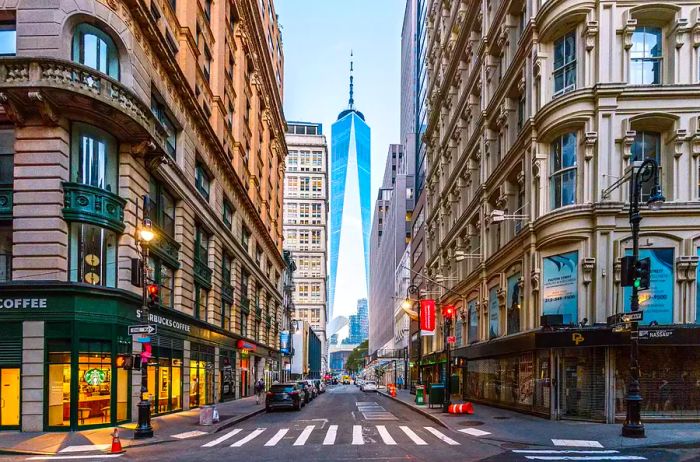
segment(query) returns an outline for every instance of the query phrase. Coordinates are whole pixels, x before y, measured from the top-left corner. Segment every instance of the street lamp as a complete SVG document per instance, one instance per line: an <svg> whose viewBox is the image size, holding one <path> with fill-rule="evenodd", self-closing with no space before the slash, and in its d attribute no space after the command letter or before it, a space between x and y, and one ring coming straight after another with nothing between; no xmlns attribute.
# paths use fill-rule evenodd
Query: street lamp
<svg viewBox="0 0 700 462"><path fill-rule="evenodd" d="M148 285L146 281L148 273L149 246L151 241L155 238L155 233L150 219L146 217L149 209L149 197L144 195L143 200L143 217L141 225L138 230L136 239L138 247L140 250L141 261L142 305L142 319L147 324L150 322ZM146 398L148 391L148 358L144 355L141 359L141 398L138 404L138 425L134 433L134 439L152 438L154 434L151 424L150 413L150 401ZM146 341L142 343L143 353L147 351Z"/></svg>
<svg viewBox="0 0 700 462"><path fill-rule="evenodd" d="M647 158L641 164L636 172L632 170L630 176L630 205L629 218L631 226L633 246L633 256L634 268L637 268L639 260L639 231L641 219L640 204L642 193L642 185L649 181L653 181L652 193L646 203L651 210L658 210L665 201L659 182L659 167L655 159ZM640 411L642 398L640 392L638 354L638 321L632 323L630 338L631 342L630 361L630 378L626 398L626 418L622 428L622 436L634 438L645 438L645 429L641 419ZM639 311L639 287L635 282L632 286L631 305L631 312Z"/></svg>
<svg viewBox="0 0 700 462"><path fill-rule="evenodd" d="M445 305L442 310L443 318L443 339L444 351L446 359L446 376L444 388L445 392L445 397L443 403L443 412L449 412L449 407L451 403L451 363L449 343L448 338L450 333L452 321L455 314L455 307L452 305Z"/></svg>

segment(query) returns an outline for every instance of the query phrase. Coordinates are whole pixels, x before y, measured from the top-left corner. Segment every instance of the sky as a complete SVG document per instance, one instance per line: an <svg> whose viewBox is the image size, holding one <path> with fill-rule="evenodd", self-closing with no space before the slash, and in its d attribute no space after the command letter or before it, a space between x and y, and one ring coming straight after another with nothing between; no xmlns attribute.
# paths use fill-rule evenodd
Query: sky
<svg viewBox="0 0 700 462"><path fill-rule="evenodd" d="M372 168L371 173L371 200L372 212L382 177L389 145L400 142L400 87L401 31L406 0L275 0L275 7L282 33L285 64L284 87L284 113L287 121L321 122L327 139L330 156L331 138L331 126L341 111L347 108L349 95L350 55L352 49L354 65L354 92L355 108L363 113L371 131ZM336 292L341 291L340 285L354 282L338 280L336 284ZM345 330L340 332L340 338L345 336ZM335 313L347 315L352 313Z"/></svg>

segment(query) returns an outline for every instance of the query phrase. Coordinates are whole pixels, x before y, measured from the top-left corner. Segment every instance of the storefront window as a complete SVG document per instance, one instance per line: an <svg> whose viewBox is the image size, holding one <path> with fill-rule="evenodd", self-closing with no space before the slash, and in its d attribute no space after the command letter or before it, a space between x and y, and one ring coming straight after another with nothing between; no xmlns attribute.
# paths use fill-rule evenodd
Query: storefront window
<svg viewBox="0 0 700 462"><path fill-rule="evenodd" d="M148 373L149 377L148 382L149 388L148 392L153 414L160 414L180 410L182 409L182 350L177 350L167 346L157 345L153 349L153 356L149 364ZM166 341L164 342L170 344L170 342Z"/></svg>
<svg viewBox="0 0 700 462"><path fill-rule="evenodd" d="M78 372L78 425L82 426L109 423L111 419L112 371L111 343L107 341L81 341L80 346Z"/></svg>
<svg viewBox="0 0 700 462"><path fill-rule="evenodd" d="M116 287L117 259L117 241L116 234L112 231L92 225L80 223L72 223L70 239L70 280L74 282L83 282L88 284L112 287Z"/></svg>
<svg viewBox="0 0 700 462"><path fill-rule="evenodd" d="M47 340L48 358L48 414L47 421L49 427L70 427L71 399L71 342L69 338L65 340Z"/></svg>
<svg viewBox="0 0 700 462"><path fill-rule="evenodd" d="M189 392L190 400L190 408L198 407L207 404L212 404L214 391L213 387L214 359L214 353L213 348L202 345L193 345L190 354L190 388Z"/></svg>
<svg viewBox="0 0 700 462"><path fill-rule="evenodd" d="M220 355L220 363L221 385L221 401L227 400L235 398L235 379L234 375L235 353L232 351L221 350Z"/></svg>

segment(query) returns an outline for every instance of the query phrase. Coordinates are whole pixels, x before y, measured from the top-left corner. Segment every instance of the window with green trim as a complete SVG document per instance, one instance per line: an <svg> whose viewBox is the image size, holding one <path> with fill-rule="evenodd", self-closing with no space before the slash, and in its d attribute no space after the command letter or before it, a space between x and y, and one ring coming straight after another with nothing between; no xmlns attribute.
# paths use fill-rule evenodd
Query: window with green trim
<svg viewBox="0 0 700 462"><path fill-rule="evenodd" d="M154 256L149 256L149 279L150 283L158 284L160 288L159 293L159 302L161 307L172 308L173 306L174 280L174 269L168 266L160 259Z"/></svg>
<svg viewBox="0 0 700 462"><path fill-rule="evenodd" d="M196 224L195 229L195 259L197 260L205 266L208 266L208 257L209 237L206 232L202 229L201 225Z"/></svg>
<svg viewBox="0 0 700 462"><path fill-rule="evenodd" d="M232 303L227 301L222 301L222 329L227 331L231 331L231 321Z"/></svg>
<svg viewBox="0 0 700 462"><path fill-rule="evenodd" d="M226 199L224 199L223 204L223 220L228 229L232 229L234 210L232 204Z"/></svg>
<svg viewBox="0 0 700 462"><path fill-rule="evenodd" d="M175 199L166 189L161 183L151 178L149 189L151 203L150 216L153 224L155 225L169 237L175 238Z"/></svg>
<svg viewBox="0 0 700 462"><path fill-rule="evenodd" d="M0 129L0 186L12 186L14 177L14 150L15 134L14 129Z"/></svg>
<svg viewBox="0 0 700 462"><path fill-rule="evenodd" d="M210 196L211 180L208 173L202 164L198 162L195 168L195 185L197 189L203 197L208 201Z"/></svg>
<svg viewBox="0 0 700 462"><path fill-rule="evenodd" d="M72 54L73 61L80 63L110 76L115 79L119 80L119 54L116 45L110 36L100 29L92 25L86 23L82 23L77 26L73 35Z"/></svg>
<svg viewBox="0 0 700 462"><path fill-rule="evenodd" d="M247 252L249 249L249 245L251 234L247 227L244 225L242 228L241 239L241 243L244 248Z"/></svg>
<svg viewBox="0 0 700 462"><path fill-rule="evenodd" d="M116 287L117 263L117 236L113 231L89 224L75 222L70 224L70 239L69 243L70 263L69 280L73 282L81 282L89 284L110 287Z"/></svg>
<svg viewBox="0 0 700 462"><path fill-rule="evenodd" d="M241 309L240 316L240 335L243 337L247 337L248 331L248 313L247 313L242 310Z"/></svg>
<svg viewBox="0 0 700 462"><path fill-rule="evenodd" d="M176 119L167 106L163 98L158 94L156 90L152 88L151 92L151 109L153 114L160 124L165 133L165 144L166 150L169 156L174 159L176 158L177 138L178 128L175 121Z"/></svg>
<svg viewBox="0 0 700 462"><path fill-rule="evenodd" d="M225 285L232 285L232 265L233 261L232 257L228 253L224 251L222 261L222 283Z"/></svg>
<svg viewBox="0 0 700 462"><path fill-rule="evenodd" d="M118 190L118 145L116 139L105 131L91 125L80 123L74 123L72 127L71 158L71 181L82 184L104 189L116 194Z"/></svg>
<svg viewBox="0 0 700 462"><path fill-rule="evenodd" d="M208 296L208 292L205 288L195 284L195 302L194 317L197 319L207 320Z"/></svg>

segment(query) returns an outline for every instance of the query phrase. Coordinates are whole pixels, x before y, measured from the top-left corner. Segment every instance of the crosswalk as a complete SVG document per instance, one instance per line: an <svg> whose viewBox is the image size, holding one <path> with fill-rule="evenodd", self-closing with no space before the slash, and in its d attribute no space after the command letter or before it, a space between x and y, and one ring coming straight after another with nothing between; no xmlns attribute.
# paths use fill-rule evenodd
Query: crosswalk
<svg viewBox="0 0 700 462"><path fill-rule="evenodd" d="M638 461L647 460L647 457L631 454L624 454L617 450L605 449L522 449L520 450L511 450L512 454L521 456L523 461L627 461Z"/></svg>
<svg viewBox="0 0 700 462"><path fill-rule="evenodd" d="M228 446L232 448L239 448L254 445L270 448L285 445L294 447L319 444L323 446L332 446L338 444L348 444L358 446L368 444L383 444L389 446L393 446L413 443L418 446L424 446L431 443L455 446L462 444L436 428L429 426L413 428L403 425L395 427L389 427L385 425L368 426L358 425L341 426L337 425L307 425L302 428L289 428L269 429L264 427L249 429L236 428L216 438L201 445L202 449Z"/></svg>
<svg viewBox="0 0 700 462"><path fill-rule="evenodd" d="M388 411L382 406L375 402L355 402L359 412L361 413L365 420L398 420L398 418Z"/></svg>

